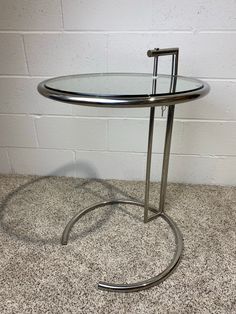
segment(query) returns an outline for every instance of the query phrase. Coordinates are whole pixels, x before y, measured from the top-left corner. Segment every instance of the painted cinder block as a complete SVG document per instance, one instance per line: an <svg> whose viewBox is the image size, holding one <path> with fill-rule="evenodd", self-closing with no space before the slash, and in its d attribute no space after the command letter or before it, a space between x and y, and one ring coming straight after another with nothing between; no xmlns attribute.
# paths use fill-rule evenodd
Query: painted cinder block
<svg viewBox="0 0 236 314"><path fill-rule="evenodd" d="M26 53L29 69L31 75L47 76L64 75L90 72L105 72L106 68L106 35L102 34L71 34L61 33L55 34L28 34L24 35Z"/></svg>
<svg viewBox="0 0 236 314"><path fill-rule="evenodd" d="M146 158L144 154L116 152L100 152L76 151L76 176L86 178L108 179L135 180L139 180L144 177L145 166L144 168Z"/></svg>
<svg viewBox="0 0 236 314"><path fill-rule="evenodd" d="M74 176L75 172L74 159L74 152L67 150L40 149L17 148L9 148L9 156L12 166L14 173L23 174L28 175L26 174L41 175L43 176L46 175Z"/></svg>
<svg viewBox="0 0 236 314"><path fill-rule="evenodd" d="M205 1L199 0L192 1L186 0L179 0L178 2L174 0L167 0L163 1L152 1L152 26L154 30L196 30L194 29L203 30L231 30L236 28L235 13L236 12L234 0L220 1L222 0L209 0Z"/></svg>
<svg viewBox="0 0 236 314"><path fill-rule="evenodd" d="M64 25L66 30L120 30L124 31L129 30L146 30L151 29L152 21L152 0L131 0L127 1L123 0L115 1L117 0L98 0L100 1L88 0L77 1L75 0L63 0L63 7Z"/></svg>
<svg viewBox="0 0 236 314"><path fill-rule="evenodd" d="M60 4L60 0L49 0L51 1L43 0L38 1L36 0L22 0L18 1L14 0L1 1L0 20L0 30L30 30L55 30L62 29L62 13Z"/></svg>
<svg viewBox="0 0 236 314"><path fill-rule="evenodd" d="M92 152L76 151L76 176L83 178L108 179L135 180L145 180L146 158L146 154L142 153L122 152L102 152L94 151ZM228 157L216 157L193 155L185 155L171 154L168 178L169 182L181 183L200 184L204 183L218 185L236 185L236 180L235 174L236 172L236 156ZM152 161L151 180L160 182L161 177L162 161L163 157L162 154L153 154Z"/></svg>
<svg viewBox="0 0 236 314"><path fill-rule="evenodd" d="M107 150L107 121L104 119L91 119L71 117L50 117L46 116L44 117L38 118L35 120L39 143L39 147L44 148L68 149L72 149L103 150Z"/></svg>
<svg viewBox="0 0 236 314"><path fill-rule="evenodd" d="M225 155L236 156L236 122L230 121L226 122L214 121L199 121L194 120L190 121L183 121L183 137L182 144L179 149L178 153L188 154L211 155L217 155L221 156Z"/></svg>
<svg viewBox="0 0 236 314"><path fill-rule="evenodd" d="M109 122L108 135L109 133L109 150L112 151L143 152L147 152L147 147L148 131L149 123L148 119L110 119ZM166 121L163 119L161 120L157 120L155 121L153 141L153 153L162 153L163 151ZM181 145L182 137L182 131L183 127L181 122L176 121L174 125L173 139L172 144L172 152L178 151Z"/></svg>
<svg viewBox="0 0 236 314"><path fill-rule="evenodd" d="M14 77L0 77L0 92L1 98L0 113L16 113L39 114L44 114L71 115L72 111L72 105L53 101L40 95L37 90L37 84L46 78L15 77Z"/></svg>
<svg viewBox="0 0 236 314"><path fill-rule="evenodd" d="M236 108L234 100L236 99L236 81L220 80L206 80L210 86L210 93L206 96L204 98L198 99L193 102L180 104L176 106L175 117L180 118L202 119L215 120L236 120Z"/></svg>
<svg viewBox="0 0 236 314"><path fill-rule="evenodd" d="M0 62L0 75L5 75L3 74L12 75L21 75L28 74L26 60L24 51L23 38L20 34L13 34L9 33L5 34L4 33L0 33L0 57L1 55Z"/></svg>
<svg viewBox="0 0 236 314"><path fill-rule="evenodd" d="M5 115L0 115L0 146L19 147L36 147L37 145L36 135L35 131L34 122L32 117L25 116Z"/></svg>
<svg viewBox="0 0 236 314"><path fill-rule="evenodd" d="M236 179L235 175L236 171L236 156L224 156L226 157L212 156L186 155L171 155L170 161L169 176L169 181L178 183L201 184L226 185L236 185Z"/></svg>
<svg viewBox="0 0 236 314"><path fill-rule="evenodd" d="M10 174L11 172L11 168L10 163L8 158L7 149L3 148L0 148L0 174Z"/></svg>

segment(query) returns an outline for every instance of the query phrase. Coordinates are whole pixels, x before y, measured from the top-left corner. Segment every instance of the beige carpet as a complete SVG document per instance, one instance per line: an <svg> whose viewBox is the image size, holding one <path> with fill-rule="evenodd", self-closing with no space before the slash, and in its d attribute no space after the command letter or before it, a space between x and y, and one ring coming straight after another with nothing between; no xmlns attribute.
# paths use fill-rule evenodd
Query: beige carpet
<svg viewBox="0 0 236 314"><path fill-rule="evenodd" d="M184 239L184 252L182 260L174 274L161 284L148 290L129 294L110 293L97 290L96 285L99 280L115 282L132 282L153 276L165 268L172 256L174 245L173 236L168 227L160 218L146 224L141 223L143 212L141 208L129 206L110 206L97 209L81 219L74 228L67 246L60 246L61 233L67 222L73 215L92 203L114 197L124 198L132 197L142 201L144 189L143 182L107 181L89 181L71 178L44 178L28 176L0 176L0 195L1 199L0 218L0 313L22 314L27 313L105 313L202 313L236 313L236 188L211 186L170 184L168 188L166 211L176 221L182 232ZM151 184L151 203L158 204L159 184Z"/></svg>

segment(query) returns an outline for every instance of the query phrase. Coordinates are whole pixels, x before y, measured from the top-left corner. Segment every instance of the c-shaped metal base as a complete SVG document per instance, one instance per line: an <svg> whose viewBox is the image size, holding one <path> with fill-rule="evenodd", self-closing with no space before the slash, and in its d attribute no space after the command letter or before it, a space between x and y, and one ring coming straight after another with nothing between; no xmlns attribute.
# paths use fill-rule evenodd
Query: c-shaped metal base
<svg viewBox="0 0 236 314"><path fill-rule="evenodd" d="M74 216L67 225L63 233L61 243L65 246L68 242L68 240L71 229L78 220L87 213L97 208L107 206L105 205L120 204L129 204L144 207L144 224L155 218L160 217L168 223L173 232L175 237L176 249L173 258L167 268L156 276L146 280L131 284L115 284L103 282L98 282L98 288L104 290L120 292L131 292L146 289L158 284L169 276L179 263L183 248L183 242L181 233L174 221L169 216L164 213L165 197L166 196L167 180L171 140L175 105L169 105L168 110L166 132L164 149L163 160L161 184L160 197L159 210L150 206L149 201L150 179L151 162L152 152L153 133L154 125L155 107L150 107L149 132L148 139L147 162L146 170L145 193L145 198L144 203L145 204L128 200L112 200L95 204L85 209L80 213ZM155 213L150 216L148 215L149 211Z"/></svg>
<svg viewBox="0 0 236 314"><path fill-rule="evenodd" d="M130 284L117 284L102 282L98 282L98 288L103 290L119 292L133 292L149 288L158 284L167 278L174 270L177 266L180 260L183 249L183 241L181 233L179 229L173 220L167 215L163 212L159 211L155 208L149 206L149 210L155 213L154 215L150 217L150 220L157 217L160 217L166 221L172 230L175 237L176 249L173 257L166 269L157 275L153 277L146 280ZM75 223L83 216L97 208L102 207L109 205L116 204L128 204L142 207L146 206L142 203L126 200L112 200L98 203L97 203L85 209L81 212L77 214L70 220L65 229L63 233L61 241L62 245L66 245L68 242L70 232Z"/></svg>

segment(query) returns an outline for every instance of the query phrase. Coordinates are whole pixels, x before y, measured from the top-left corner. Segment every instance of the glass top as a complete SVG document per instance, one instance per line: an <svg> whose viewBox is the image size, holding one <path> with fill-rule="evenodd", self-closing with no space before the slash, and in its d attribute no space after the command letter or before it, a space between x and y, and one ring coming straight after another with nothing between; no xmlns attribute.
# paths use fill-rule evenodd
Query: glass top
<svg viewBox="0 0 236 314"><path fill-rule="evenodd" d="M154 78L152 74L134 73L100 73L98 74L85 74L66 76L59 77L50 79L45 82L45 87L52 90L71 94L93 96L99 97L120 96L134 96L163 95L183 93L197 90L203 88L203 82L191 78L178 76L177 78L175 91L171 90L171 87L173 79L170 75L159 75ZM156 87L153 92L153 82Z"/></svg>

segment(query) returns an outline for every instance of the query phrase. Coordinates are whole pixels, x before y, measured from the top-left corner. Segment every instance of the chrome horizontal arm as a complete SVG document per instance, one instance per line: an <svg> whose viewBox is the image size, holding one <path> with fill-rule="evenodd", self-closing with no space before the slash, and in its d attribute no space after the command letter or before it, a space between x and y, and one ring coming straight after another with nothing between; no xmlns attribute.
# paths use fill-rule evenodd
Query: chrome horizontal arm
<svg viewBox="0 0 236 314"><path fill-rule="evenodd" d="M155 57L159 56L168 55L178 54L179 50L179 48L168 48L162 49L156 48L152 50L148 50L147 52L147 56L150 57Z"/></svg>

